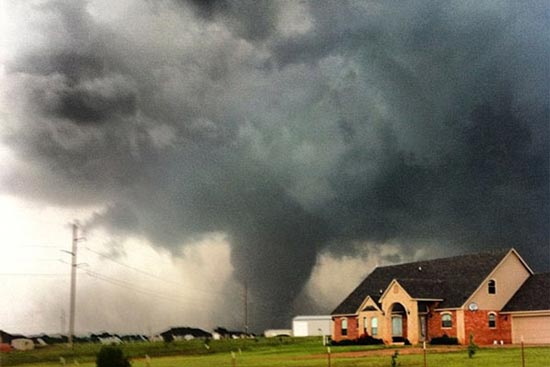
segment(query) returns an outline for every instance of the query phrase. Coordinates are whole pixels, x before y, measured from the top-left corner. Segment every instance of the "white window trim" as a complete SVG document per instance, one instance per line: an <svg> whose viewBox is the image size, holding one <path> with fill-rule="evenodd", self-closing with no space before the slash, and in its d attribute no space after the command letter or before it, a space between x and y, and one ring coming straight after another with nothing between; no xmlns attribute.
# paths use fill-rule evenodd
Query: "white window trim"
<svg viewBox="0 0 550 367"><path fill-rule="evenodd" d="M488 320L487 324L490 330L491 329L496 329L497 327L497 316L496 312L489 312L488 315ZM491 315L494 316L494 326L490 326L490 317Z"/></svg>
<svg viewBox="0 0 550 367"><path fill-rule="evenodd" d="M441 314L441 328L444 329L452 329L453 327L453 317L452 313L448 312L444 312L442 313ZM446 316L447 314L450 318L451 326L443 326L443 317Z"/></svg>
<svg viewBox="0 0 550 367"><path fill-rule="evenodd" d="M348 319L346 317L342 317L344 318L341 318L341 332L342 336L347 336L348 334ZM345 329L345 334L344 332ZM345 324L345 328L344 326Z"/></svg>
<svg viewBox="0 0 550 367"><path fill-rule="evenodd" d="M371 336L378 336L378 317L371 317ZM373 321L376 321L376 326L373 325ZM376 333L373 331L376 330Z"/></svg>

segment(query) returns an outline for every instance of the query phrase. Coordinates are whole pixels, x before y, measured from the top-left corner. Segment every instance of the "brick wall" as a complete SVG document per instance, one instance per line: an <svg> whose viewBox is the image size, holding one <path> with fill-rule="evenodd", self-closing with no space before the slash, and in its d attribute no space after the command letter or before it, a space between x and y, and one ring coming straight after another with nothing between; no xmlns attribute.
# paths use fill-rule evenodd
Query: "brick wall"
<svg viewBox="0 0 550 367"><path fill-rule="evenodd" d="M473 311L465 311L465 337L468 342L471 334L474 336L474 343L482 345L493 344L494 339L498 341L503 340L504 343L509 344L512 342L511 337L511 317L508 315L500 315L496 312L496 328L489 328L489 313L492 311L483 310Z"/></svg>
<svg viewBox="0 0 550 367"><path fill-rule="evenodd" d="M427 321L428 325L428 339L436 337L440 337L444 335L444 334L450 337L457 337L457 320L456 311L446 311L442 313L437 311L432 311L428 317ZM448 328L442 328L442 314L447 313L451 314L452 320L452 327Z"/></svg>
<svg viewBox="0 0 550 367"><path fill-rule="evenodd" d="M347 317L334 317L334 327L333 340L338 341L345 339L356 339L359 337L360 331L358 328L358 318L354 316L349 316ZM342 318L346 318L348 323L347 335L342 335Z"/></svg>
<svg viewBox="0 0 550 367"><path fill-rule="evenodd" d="M496 324L495 328L489 328L489 313L494 311L483 310L479 310L474 312L468 310L464 314L464 320L465 340L464 344L468 343L470 334L474 335L474 341L476 344L483 345L493 344L495 339L500 343L501 339L506 344L512 343L511 336L511 317L508 315L500 315L496 311ZM450 337L457 337L457 319L455 311L449 311L452 317L452 328L442 328L442 320L441 322L442 312L432 312L428 320L428 335L429 339L442 336L444 334Z"/></svg>
<svg viewBox="0 0 550 367"><path fill-rule="evenodd" d="M494 339L500 342L501 339L505 344L511 344L511 317L508 315L500 315L496 312L496 328L489 328L488 320L488 316L491 311L485 310L480 310L473 312L467 310L464 314L465 343L468 342L470 334L474 335L474 341L476 344L483 345L493 344ZM444 334L450 337L457 337L457 320L456 311L447 311L451 314L452 320L452 328L442 328L442 312L432 311L427 319L428 327L428 338L440 337ZM358 329L358 319L355 315L346 317L348 322L347 335L343 336L341 327L342 317L336 317L334 320L334 331L333 340L338 341L345 339L356 339L363 333L363 329ZM408 335L406 329L406 319L404 318L403 323L404 331L404 335Z"/></svg>

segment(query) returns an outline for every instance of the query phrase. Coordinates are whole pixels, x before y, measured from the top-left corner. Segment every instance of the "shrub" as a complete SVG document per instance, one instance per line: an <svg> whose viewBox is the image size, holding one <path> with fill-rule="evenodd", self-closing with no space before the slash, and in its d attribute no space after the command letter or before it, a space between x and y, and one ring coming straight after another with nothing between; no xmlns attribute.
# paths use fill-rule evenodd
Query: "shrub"
<svg viewBox="0 0 550 367"><path fill-rule="evenodd" d="M378 339L373 337L369 335L363 335L356 339L356 344L359 345L375 345L384 344L384 342L382 339Z"/></svg>
<svg viewBox="0 0 550 367"><path fill-rule="evenodd" d="M455 337L450 337L445 334L444 334L440 337L436 337L431 339L430 344L435 345L458 345L459 343L457 338Z"/></svg>
<svg viewBox="0 0 550 367"><path fill-rule="evenodd" d="M337 346L354 345L375 345L384 344L383 340L375 338L371 336L367 335L363 335L356 339L345 339L338 342L336 341L331 341L331 345Z"/></svg>
<svg viewBox="0 0 550 367"><path fill-rule="evenodd" d="M469 358L473 358L473 357L476 352L478 348L478 346L474 343L472 334L470 334L469 339L469 344L467 349Z"/></svg>
<svg viewBox="0 0 550 367"><path fill-rule="evenodd" d="M114 346L103 346L100 350L97 356L96 363L96 367L130 367L131 365L127 358L123 354L122 350L118 347Z"/></svg>

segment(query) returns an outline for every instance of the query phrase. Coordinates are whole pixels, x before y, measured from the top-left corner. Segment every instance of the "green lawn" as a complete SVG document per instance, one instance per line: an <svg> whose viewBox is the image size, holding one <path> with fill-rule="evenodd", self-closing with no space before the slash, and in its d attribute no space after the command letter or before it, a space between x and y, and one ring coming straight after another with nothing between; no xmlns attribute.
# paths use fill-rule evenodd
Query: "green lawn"
<svg viewBox="0 0 550 367"><path fill-rule="evenodd" d="M431 354L427 356L427 365L434 367L472 367L476 366L483 367L504 367L521 366L521 356L518 349L493 350L489 349L482 349L470 360L465 351L446 353ZM327 358L313 358L307 355L300 356L276 353L268 354L251 352L236 356L236 366L251 367L323 367L328 365ZM167 367L186 366L201 367L224 366L232 366L231 355L227 354L223 355L187 357L169 357L152 360L151 367ZM337 353L331 357L331 367L386 367L391 366L391 355L385 356L339 357ZM528 348L526 355L526 366L533 367L550 367L550 348ZM398 361L402 367L413 366L423 367L423 357L420 353L412 355L399 355ZM133 367L146 367L144 361L135 361ZM94 366L90 363L89 367Z"/></svg>
<svg viewBox="0 0 550 367"><path fill-rule="evenodd" d="M328 365L326 350L317 339L298 339L286 338L280 340L274 339L212 341L208 350L201 341L181 342L167 344L161 343L125 344L123 348L126 355L132 356L132 367L147 367L144 357L146 353L152 357L150 367L233 367L231 351L235 354L235 367L323 367ZM419 350L408 347L394 348L375 346L348 346L344 347L331 347L331 367L383 367L391 366L391 355L396 350L401 351L398 360L400 367L423 367L423 354L418 354ZM433 367L521 367L521 352L519 348L512 347L498 348L480 348L474 357L470 360L464 347L454 347L445 352L428 348L427 365ZM12 353L2 355L1 367L13 366L26 367L60 367L59 356L64 354L68 366L74 366L73 359L65 347L50 347L43 350L21 353ZM530 347L525 349L526 367L550 367L550 347ZM95 367L94 356L100 345L82 345L75 348L76 359L81 367Z"/></svg>

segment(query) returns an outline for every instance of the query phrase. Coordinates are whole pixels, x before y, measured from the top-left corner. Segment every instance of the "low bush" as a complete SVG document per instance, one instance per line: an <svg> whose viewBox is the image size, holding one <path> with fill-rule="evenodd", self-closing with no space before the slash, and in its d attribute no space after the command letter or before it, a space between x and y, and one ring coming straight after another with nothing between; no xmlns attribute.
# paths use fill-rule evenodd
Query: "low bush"
<svg viewBox="0 0 550 367"><path fill-rule="evenodd" d="M436 337L431 339L430 344L433 345L458 345L459 343L457 338L455 337L450 337L445 334L444 334L440 337Z"/></svg>
<svg viewBox="0 0 550 367"><path fill-rule="evenodd" d="M363 335L356 339L346 339L336 342L338 341L331 341L331 344L335 346L356 345L377 345L384 344L383 340L375 338L371 336L367 335Z"/></svg>

